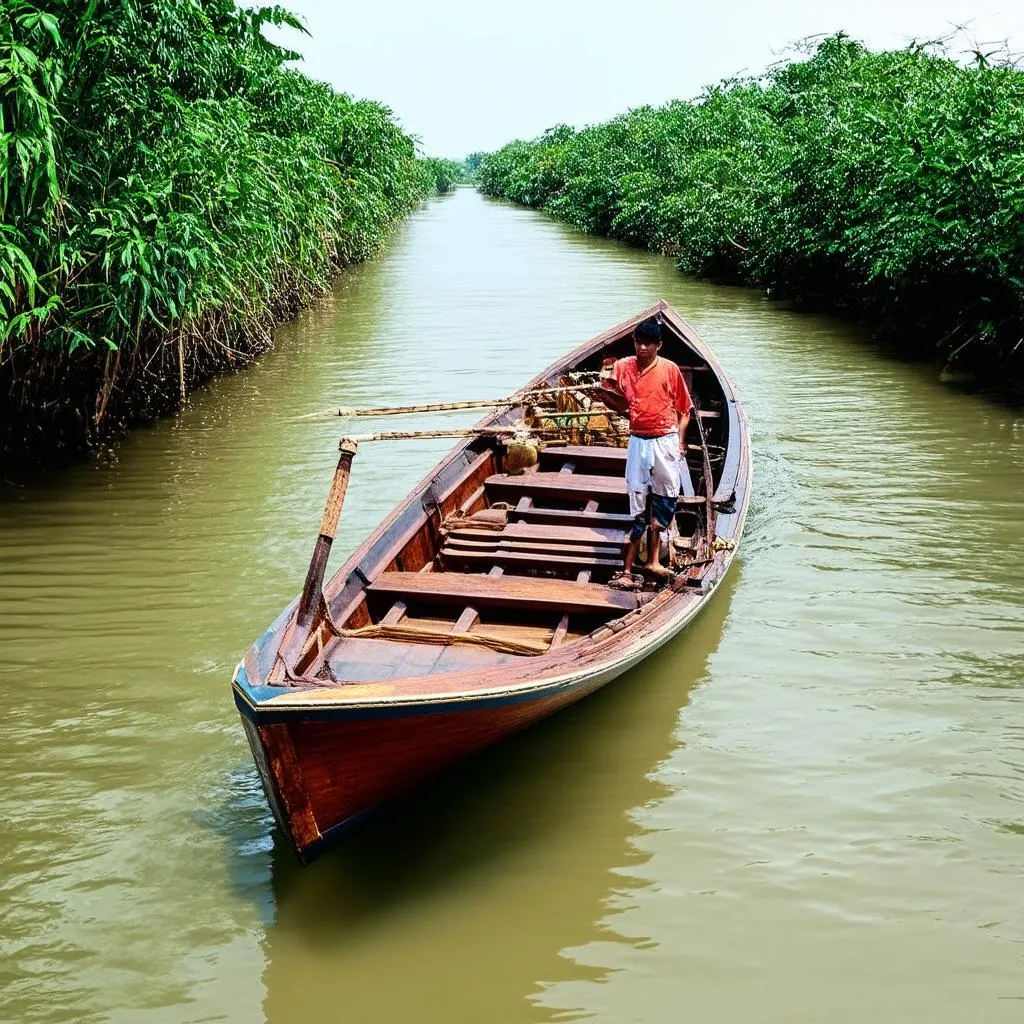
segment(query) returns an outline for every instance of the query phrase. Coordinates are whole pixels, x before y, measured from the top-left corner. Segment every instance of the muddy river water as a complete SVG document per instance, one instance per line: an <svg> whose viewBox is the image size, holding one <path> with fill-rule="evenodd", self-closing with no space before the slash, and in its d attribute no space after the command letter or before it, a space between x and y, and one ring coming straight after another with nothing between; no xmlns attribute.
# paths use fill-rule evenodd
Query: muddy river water
<svg viewBox="0 0 1024 1024"><path fill-rule="evenodd" d="M0 490L0 1020L12 1022L435 1022L471 1024L591 1020L605 1022L1021 1022L1024 1011L1024 414L938 383L933 369L891 359L843 321L782 309L758 294L686 280L667 260L575 233L540 216L460 190L412 215L379 260L346 273L330 295L278 334L278 346L251 370L212 382L178 418L136 431L112 456ZM340 424L296 419L321 407L506 395L562 351L662 298L674 304L717 351L743 398L752 425L756 485L741 558L703 616L679 639L605 691L414 793L310 868L301 869L273 827L228 689L234 662L301 585L336 455ZM355 463L334 560L352 549L449 445L443 440L362 446ZM473 413L430 421L467 424Z"/></svg>

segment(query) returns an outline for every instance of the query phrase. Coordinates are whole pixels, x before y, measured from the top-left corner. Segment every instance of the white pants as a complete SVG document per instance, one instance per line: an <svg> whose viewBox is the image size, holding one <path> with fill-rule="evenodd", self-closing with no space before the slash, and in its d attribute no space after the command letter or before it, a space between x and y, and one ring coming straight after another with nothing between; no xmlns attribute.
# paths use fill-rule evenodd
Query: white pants
<svg viewBox="0 0 1024 1024"><path fill-rule="evenodd" d="M680 444L678 430L656 438L642 438L630 435L625 473L631 515L638 516L645 510L648 492L668 497L677 497L680 490Z"/></svg>

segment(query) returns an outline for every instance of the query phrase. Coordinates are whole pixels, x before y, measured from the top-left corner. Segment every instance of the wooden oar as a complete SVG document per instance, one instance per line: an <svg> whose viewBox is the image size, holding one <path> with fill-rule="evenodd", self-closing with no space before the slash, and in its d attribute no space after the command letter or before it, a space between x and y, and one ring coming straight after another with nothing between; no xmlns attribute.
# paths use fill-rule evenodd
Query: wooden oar
<svg viewBox="0 0 1024 1024"><path fill-rule="evenodd" d="M343 438L339 443L340 455L322 517L319 534L313 552L296 615L296 624L300 630L309 629L322 593L324 575L331 548L337 529L351 471L352 461L358 449L358 442L351 438Z"/></svg>
<svg viewBox="0 0 1024 1024"><path fill-rule="evenodd" d="M358 449L358 443L348 438L343 438L339 443L339 458L322 517L319 534L314 549L294 620L285 634L278 652L284 663L286 674L290 674L305 650L307 640L313 628L323 594L323 583L326 566L337 529L351 471L352 461Z"/></svg>

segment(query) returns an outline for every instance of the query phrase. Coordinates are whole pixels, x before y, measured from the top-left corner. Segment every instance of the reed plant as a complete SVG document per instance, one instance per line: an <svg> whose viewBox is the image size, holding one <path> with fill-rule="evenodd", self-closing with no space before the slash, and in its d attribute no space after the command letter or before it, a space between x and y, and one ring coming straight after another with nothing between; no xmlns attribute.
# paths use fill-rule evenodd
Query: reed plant
<svg viewBox="0 0 1024 1024"><path fill-rule="evenodd" d="M173 409L191 388L215 371L244 363L268 347L272 328L323 289L335 272L374 253L396 221L441 184L386 107L339 93L285 66L296 55L266 40L266 25L303 27L281 6L244 10L228 0L5 0L0 21L0 452L84 446L101 442L132 421Z"/></svg>
<svg viewBox="0 0 1024 1024"><path fill-rule="evenodd" d="M844 310L907 348L927 347L948 363L1022 380L1024 369L1024 71L978 52L967 65L951 59L940 45L915 45L900 51L873 52L842 34L821 41L805 56L751 79L732 79L708 88L695 100L639 109L580 131L561 126L530 142L514 141L485 158L476 175L481 190L547 211L582 229L673 255L687 273L748 284L823 307Z"/></svg>

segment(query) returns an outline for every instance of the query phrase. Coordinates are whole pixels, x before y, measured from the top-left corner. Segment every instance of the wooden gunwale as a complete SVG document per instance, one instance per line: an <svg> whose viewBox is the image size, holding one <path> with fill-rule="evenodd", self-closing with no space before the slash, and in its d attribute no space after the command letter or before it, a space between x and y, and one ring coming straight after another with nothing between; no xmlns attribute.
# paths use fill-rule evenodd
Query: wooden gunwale
<svg viewBox="0 0 1024 1024"><path fill-rule="evenodd" d="M720 552L703 574L701 589L663 591L652 601L579 641L557 646L548 653L526 657L491 670L393 678L383 682L287 688L252 681L268 678L252 650L241 665L234 689L240 711L263 722L265 712L288 719L297 714L320 714L332 708L341 714L430 712L464 704L498 703L531 698L564 688L587 688L595 678L611 678L630 667L677 634L703 606L711 590L731 564L735 551ZM422 527L432 515L423 507L424 495L462 458L462 467L439 489L441 504L472 474L471 464L484 465L490 452L468 452L475 439L466 439L441 460L346 561L327 586L327 600L336 619L362 599L368 581L394 561L415 530ZM638 315L602 333L549 365L520 390L527 391L582 363L651 315L660 314L715 373L728 410L728 450L714 498L722 502L736 495L736 513L719 515L719 535L738 539L745 519L750 478L747 428L733 388L719 362L683 319L663 301ZM487 414L475 426L482 427L507 423L522 413L522 408ZM292 603L260 642L271 646L287 624ZM394 541L383 550L372 551L384 533L404 519Z"/></svg>

